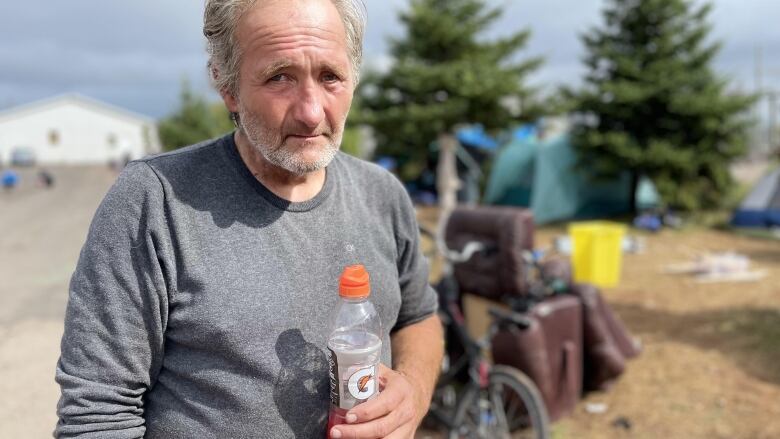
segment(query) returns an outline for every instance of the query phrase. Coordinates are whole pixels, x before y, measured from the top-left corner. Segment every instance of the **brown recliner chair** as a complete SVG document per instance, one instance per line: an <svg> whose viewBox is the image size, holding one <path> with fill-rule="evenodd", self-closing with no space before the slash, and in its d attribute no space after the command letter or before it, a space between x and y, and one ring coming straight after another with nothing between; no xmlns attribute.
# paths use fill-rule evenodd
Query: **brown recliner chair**
<svg viewBox="0 0 780 439"><path fill-rule="evenodd" d="M529 328L506 327L499 330L492 341L493 362L514 366L529 376L535 383L541 392L551 420L555 420L573 410L582 392L582 305L575 296L555 296L534 304L525 312L532 322ZM476 254L468 261L454 265L454 273L461 291L499 302L506 298L527 296L529 289L529 275L523 253L533 249L533 216L529 210L507 207L456 208L449 220L446 233L447 246L460 251L468 242L476 241L485 245L488 250Z"/></svg>
<svg viewBox="0 0 780 439"><path fill-rule="evenodd" d="M447 223L445 238L448 248L461 251L468 242L476 241L485 245L488 250L475 253L467 262L455 264L454 274L461 290L478 296L497 301L506 295L525 295L529 284L522 252L533 249L534 223L530 210L507 207L487 206L463 207L454 210Z"/></svg>
<svg viewBox="0 0 780 439"><path fill-rule="evenodd" d="M576 297L565 295L558 295L540 302L530 308L526 314L532 322L530 327L523 329L512 327L502 329L492 339L492 355L495 363L510 365L524 372L534 381L543 397L551 421L559 419L572 411L581 397L583 381L582 305Z"/></svg>
<svg viewBox="0 0 780 439"><path fill-rule="evenodd" d="M540 268L543 275L563 279L568 285L568 294L560 294L547 297L538 302L526 301L532 305L524 311L534 323L528 328L502 328L492 341L492 355L496 363L514 366L528 375L539 386L552 421L573 411L583 391L607 389L624 371L626 360L639 354L640 347L631 337L621 322L604 301L595 287L585 284L574 284L571 280L571 267L568 260L557 258L543 264ZM460 251L469 241L477 241L485 245L488 251L477 253L469 261L454 265L454 274L461 291L499 302L512 298L527 296L530 290L528 270L522 252L533 249L534 235L533 216L529 210L509 207L481 207L455 209L448 223L445 239L449 247Z"/></svg>

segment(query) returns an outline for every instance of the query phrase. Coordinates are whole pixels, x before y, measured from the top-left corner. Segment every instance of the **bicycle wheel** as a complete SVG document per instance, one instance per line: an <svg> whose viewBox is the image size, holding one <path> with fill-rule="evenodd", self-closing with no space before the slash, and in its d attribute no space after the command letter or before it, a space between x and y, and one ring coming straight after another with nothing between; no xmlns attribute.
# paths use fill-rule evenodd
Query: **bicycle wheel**
<svg viewBox="0 0 780 439"><path fill-rule="evenodd" d="M515 368L498 365L492 367L487 388L470 387L458 403L455 414L454 426L448 433L449 439L513 439L522 438L545 439L549 438L549 424L546 409L540 394L534 383L525 375Z"/></svg>

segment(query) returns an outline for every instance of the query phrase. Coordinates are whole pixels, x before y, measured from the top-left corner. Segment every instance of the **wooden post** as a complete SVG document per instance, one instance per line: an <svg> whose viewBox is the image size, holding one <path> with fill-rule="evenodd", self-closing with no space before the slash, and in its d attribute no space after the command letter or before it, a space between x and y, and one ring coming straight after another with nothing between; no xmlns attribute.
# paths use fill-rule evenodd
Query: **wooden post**
<svg viewBox="0 0 780 439"><path fill-rule="evenodd" d="M440 236L443 236L446 224L450 214L455 208L457 204L457 192L461 185L457 175L456 156L457 140L451 133L441 133L438 137L439 154L437 168L437 186L439 205L440 209L439 216L439 230Z"/></svg>

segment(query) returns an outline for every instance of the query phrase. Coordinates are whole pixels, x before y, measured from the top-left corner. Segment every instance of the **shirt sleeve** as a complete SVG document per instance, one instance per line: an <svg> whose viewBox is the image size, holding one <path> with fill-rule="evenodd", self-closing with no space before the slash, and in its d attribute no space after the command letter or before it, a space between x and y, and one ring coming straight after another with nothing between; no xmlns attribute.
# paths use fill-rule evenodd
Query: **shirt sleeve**
<svg viewBox="0 0 780 439"><path fill-rule="evenodd" d="M396 238L398 250L398 258L397 262L402 301L397 321L391 332L394 332L404 327L423 320L436 312L438 307L438 295L428 282L429 270L428 262L421 250L419 229L414 208L411 200L400 182L393 178L399 195L399 200L397 214Z"/></svg>
<svg viewBox="0 0 780 439"><path fill-rule="evenodd" d="M170 242L164 214L164 198L162 186L156 174L146 162L133 162L123 171L100 205L93 220L70 285L60 357L57 364L55 378L62 390L57 408L58 420L54 435L59 438L142 438L145 432L143 397L153 385L161 365L173 267Z"/></svg>

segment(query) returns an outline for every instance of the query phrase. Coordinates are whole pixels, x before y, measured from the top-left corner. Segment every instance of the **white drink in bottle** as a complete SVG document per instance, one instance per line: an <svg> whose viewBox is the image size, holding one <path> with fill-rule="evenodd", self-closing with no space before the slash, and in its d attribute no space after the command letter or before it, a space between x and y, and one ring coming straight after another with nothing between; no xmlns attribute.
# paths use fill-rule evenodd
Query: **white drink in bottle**
<svg viewBox="0 0 780 439"><path fill-rule="evenodd" d="M348 410L378 394L378 365L381 353L382 328L379 316L369 299L370 293L370 283L369 276L363 265L351 265L344 269L339 282L339 302L331 317L328 351L330 371L330 389L331 405L328 426L328 437L332 427L346 422L345 418Z"/></svg>

